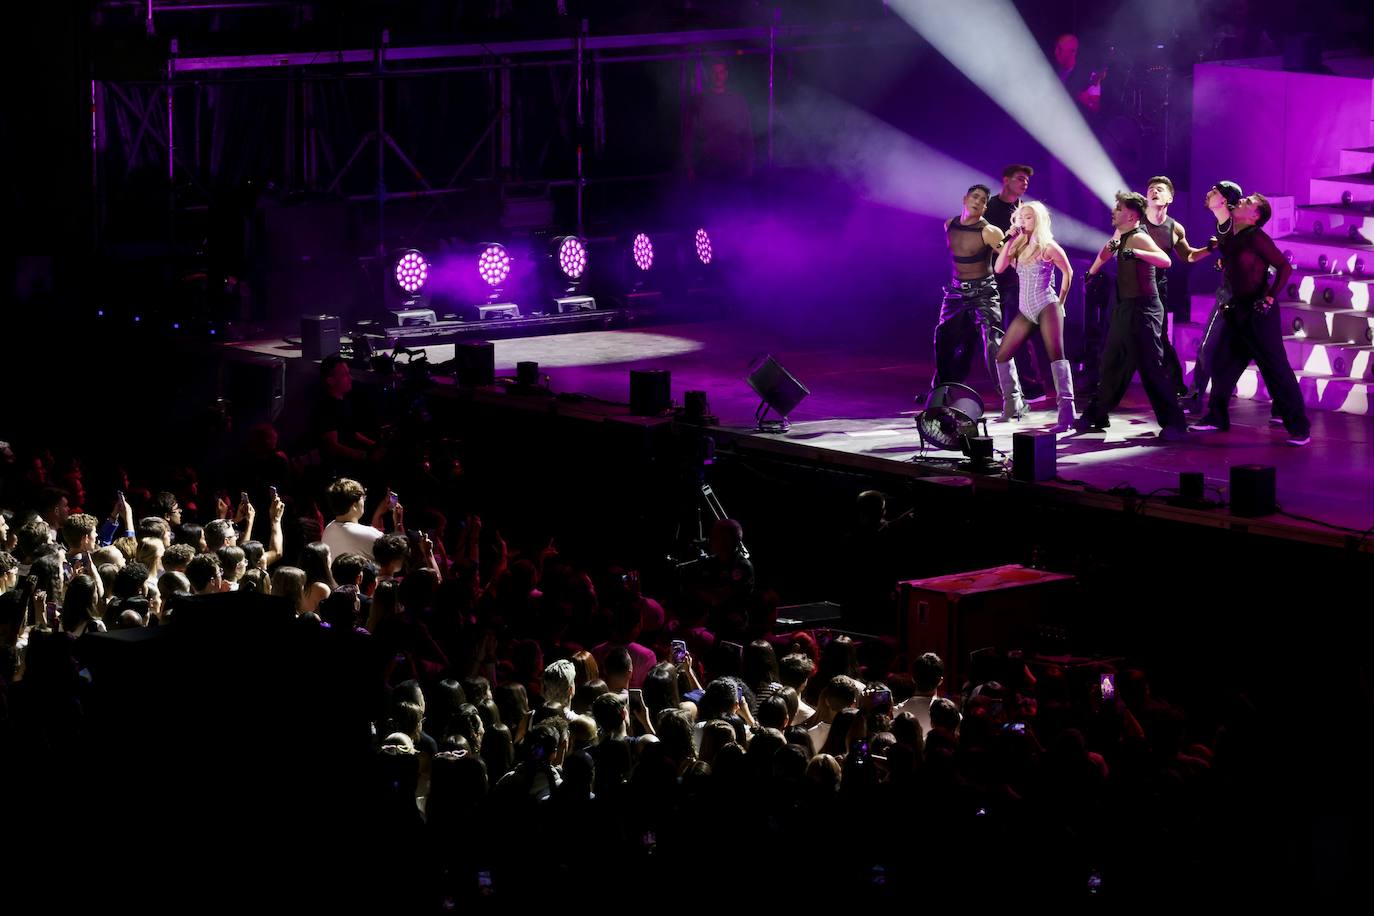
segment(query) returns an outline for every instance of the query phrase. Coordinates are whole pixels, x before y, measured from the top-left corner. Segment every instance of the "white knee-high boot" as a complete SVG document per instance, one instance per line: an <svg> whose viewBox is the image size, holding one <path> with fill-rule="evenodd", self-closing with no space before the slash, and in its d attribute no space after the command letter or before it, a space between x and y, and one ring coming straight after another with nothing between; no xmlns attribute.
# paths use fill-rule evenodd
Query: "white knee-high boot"
<svg viewBox="0 0 1374 916"><path fill-rule="evenodd" d="M1065 432L1072 428L1074 423L1074 398L1071 365L1068 360L1057 360L1050 363L1056 390L1058 409L1057 423L1050 430L1057 433Z"/></svg>
<svg viewBox="0 0 1374 916"><path fill-rule="evenodd" d="M1017 371L1013 361L1009 360L1005 362L998 361L996 364L1001 394L1003 399L1003 409L1000 419L1004 421L1019 419L1027 412L1027 407L1022 395Z"/></svg>

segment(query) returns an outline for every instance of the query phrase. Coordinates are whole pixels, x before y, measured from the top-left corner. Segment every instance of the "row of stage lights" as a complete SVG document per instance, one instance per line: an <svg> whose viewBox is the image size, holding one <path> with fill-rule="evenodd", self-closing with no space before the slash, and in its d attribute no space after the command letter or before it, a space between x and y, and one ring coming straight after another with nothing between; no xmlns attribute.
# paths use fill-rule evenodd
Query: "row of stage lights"
<svg viewBox="0 0 1374 916"><path fill-rule="evenodd" d="M587 283L593 260L593 245L580 235L566 235L553 238L548 249L547 262L553 274L555 301L578 294ZM435 286L434 280L439 267L419 249L409 248L393 253L391 274L396 294L392 305L405 309L423 308ZM467 274L467 284L476 279L489 303L495 302L512 282L518 256L502 243L488 242L477 245L475 259L459 268ZM663 268L651 234L638 231L628 242L618 241L614 243L637 276L626 277L626 285L633 290L642 289L657 267ZM709 269L714 259L712 240L706 228L700 226L687 238L685 258L696 269ZM595 307L590 297L582 297L583 308ZM436 261L448 261L442 256Z"/></svg>

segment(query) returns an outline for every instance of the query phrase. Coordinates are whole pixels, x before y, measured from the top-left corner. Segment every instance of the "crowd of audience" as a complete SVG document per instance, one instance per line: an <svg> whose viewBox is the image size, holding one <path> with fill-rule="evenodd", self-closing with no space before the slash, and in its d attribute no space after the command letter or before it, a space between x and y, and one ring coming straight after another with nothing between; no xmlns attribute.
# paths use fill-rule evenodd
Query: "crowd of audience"
<svg viewBox="0 0 1374 916"><path fill-rule="evenodd" d="M248 470L208 500L189 469L168 473L163 490L113 475L115 497L101 506L88 497L79 459L6 452L0 533L0 752L79 754L109 734L89 720L109 713L110 643L172 635L206 612L235 614L235 626L310 635L297 651L348 657L319 689L355 703L342 726L366 763L348 796L363 798L389 849L406 850L405 906L430 909L533 894L547 882L606 881L659 893L685 873L723 888L784 895L809 879L861 893L964 893L960 882L986 880L1070 895L1148 886L1164 876L1194 876L1226 816L1252 792L1259 730L1254 712L1238 700L1223 723L1191 724L1182 707L1154 698L1144 671L1036 665L1012 652L975 658L960 683L950 683L936 653L908 653L890 636L855 637L824 631L781 631L755 586L737 522L718 523L707 556L656 600L635 571L584 551L575 562L552 542L525 548L518 533L491 531L461 503L464 487L429 487L424 503L408 506L387 485L348 479L268 483ZM241 465L279 475L286 467L268 459Z"/></svg>

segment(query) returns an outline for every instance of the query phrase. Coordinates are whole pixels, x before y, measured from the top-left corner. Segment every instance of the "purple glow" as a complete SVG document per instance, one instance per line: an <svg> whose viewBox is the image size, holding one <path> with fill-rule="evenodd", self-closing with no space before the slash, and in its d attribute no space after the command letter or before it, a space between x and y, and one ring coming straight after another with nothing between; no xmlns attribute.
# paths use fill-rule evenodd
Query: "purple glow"
<svg viewBox="0 0 1374 916"><path fill-rule="evenodd" d="M641 271L648 271L653 264L654 254L652 243L647 234L641 233L635 236L632 245L633 258L636 265Z"/></svg>
<svg viewBox="0 0 1374 916"><path fill-rule="evenodd" d="M560 269L569 280L577 280L581 278L586 268L587 262L587 252L584 243L578 238L570 236L563 239L559 247L558 257Z"/></svg>
<svg viewBox="0 0 1374 916"><path fill-rule="evenodd" d="M704 228L700 228L696 231L695 238L695 245L697 257L702 264L710 264L712 259L712 248L709 236L707 232Z"/></svg>
<svg viewBox="0 0 1374 916"><path fill-rule="evenodd" d="M478 266L479 274L484 282L493 287L497 287L509 276L511 269L511 258L504 246L497 244L492 244L485 247L479 257Z"/></svg>
<svg viewBox="0 0 1374 916"><path fill-rule="evenodd" d="M415 294L424 286L427 279L429 266L423 255L419 252L413 250L405 253L397 262L395 269L395 277L398 284L407 294Z"/></svg>

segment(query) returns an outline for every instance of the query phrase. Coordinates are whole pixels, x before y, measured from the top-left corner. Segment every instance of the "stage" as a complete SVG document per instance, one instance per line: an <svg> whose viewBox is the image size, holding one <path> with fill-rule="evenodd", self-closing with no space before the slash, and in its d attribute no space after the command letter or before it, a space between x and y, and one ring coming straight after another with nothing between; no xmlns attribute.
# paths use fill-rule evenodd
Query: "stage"
<svg viewBox="0 0 1374 916"><path fill-rule="evenodd" d="M932 376L931 345L928 337L828 346L790 342L776 331L726 320L494 341L497 377L512 377L517 361L538 361L560 412L595 415L623 413L629 398L629 369L669 369L674 403L681 404L685 390L704 390L719 424L712 433L724 447L770 453L795 460L896 475L967 477L977 489L992 491L1027 485L1008 478L1013 433L1051 427L1055 417L1053 398L1032 406L1032 412L1016 423L989 422L987 427L1007 471L975 474L959 465L960 453L923 449L913 421ZM1283 428L1270 426L1268 401L1237 400L1233 406L1230 432L1192 433L1184 443L1161 443L1144 392L1136 383L1104 432L1060 434L1057 444L1057 480L1036 484L1049 498L1164 517L1211 527L1238 527L1253 533L1348 547L1374 523L1374 419L1339 412L1311 411L1312 443L1304 448L1288 446ZM755 432L753 416L759 400L744 380L751 358L767 352L811 390L809 396L791 413L792 428L780 435ZM1274 465L1280 514L1259 518L1235 518L1225 508L1231 466L1243 464ZM1200 509L1170 505L1181 471L1202 471L1209 499L1224 505ZM548 395L494 391L472 395L516 408L545 407ZM279 341L255 341L235 347L298 360L300 349ZM991 417L1001 409L992 383L978 374L968 381L982 393ZM453 345L433 345L423 348L433 365L452 358Z"/></svg>

